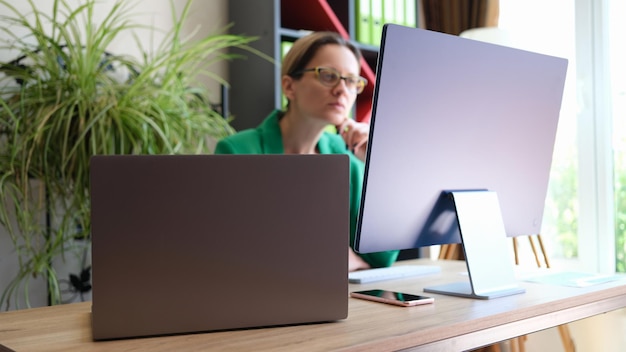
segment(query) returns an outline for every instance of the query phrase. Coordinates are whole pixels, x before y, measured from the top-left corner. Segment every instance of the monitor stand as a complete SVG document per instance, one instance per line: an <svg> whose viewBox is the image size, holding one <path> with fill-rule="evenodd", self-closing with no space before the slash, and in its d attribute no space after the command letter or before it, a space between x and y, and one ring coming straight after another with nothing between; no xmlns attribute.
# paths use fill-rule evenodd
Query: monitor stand
<svg viewBox="0 0 626 352"><path fill-rule="evenodd" d="M463 246L468 273L469 281L441 285L423 288L425 292L481 299L489 299L526 292L518 284L515 279L514 266L507 240L505 229L496 192L483 190L471 191L450 191L457 215L461 241Z"/></svg>

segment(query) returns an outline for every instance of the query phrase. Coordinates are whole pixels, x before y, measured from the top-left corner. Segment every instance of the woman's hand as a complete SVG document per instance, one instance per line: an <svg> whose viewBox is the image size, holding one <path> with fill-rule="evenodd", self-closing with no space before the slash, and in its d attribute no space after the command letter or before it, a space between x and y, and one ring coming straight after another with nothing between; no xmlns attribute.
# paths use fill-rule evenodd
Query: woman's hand
<svg viewBox="0 0 626 352"><path fill-rule="evenodd" d="M370 126L366 123L359 122L347 117L341 125L337 126L339 133L345 141L346 145L360 160L365 161Z"/></svg>
<svg viewBox="0 0 626 352"><path fill-rule="evenodd" d="M349 268L348 268L350 272L362 269L366 269L370 268L370 265L366 262L359 256L349 247L348 249L349 253L348 258L349 256Z"/></svg>

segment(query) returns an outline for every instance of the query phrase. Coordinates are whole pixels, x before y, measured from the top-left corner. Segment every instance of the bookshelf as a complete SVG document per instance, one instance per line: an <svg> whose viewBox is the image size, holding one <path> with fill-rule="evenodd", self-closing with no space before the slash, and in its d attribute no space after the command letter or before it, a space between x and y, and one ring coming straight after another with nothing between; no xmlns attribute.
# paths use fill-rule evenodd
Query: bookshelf
<svg viewBox="0 0 626 352"><path fill-rule="evenodd" d="M235 118L232 124L237 130L256 127L272 109L281 108L282 100L280 82L280 66L283 41L293 41L311 31L331 30L354 41L364 54L361 63L361 75L369 80L364 92L357 97L355 116L358 121L368 121L371 113L371 104L374 88L376 61L378 54L378 46L367 43L356 42L358 10L362 0L228 0L229 22L233 24L230 33L257 36L258 40L251 44L254 48L272 57L275 64L245 52L239 52L247 58L232 61L229 65L229 81L231 85L229 95L230 111ZM417 0L402 0L413 2L413 15L417 18ZM368 1L393 2L401 0L366 0Z"/></svg>

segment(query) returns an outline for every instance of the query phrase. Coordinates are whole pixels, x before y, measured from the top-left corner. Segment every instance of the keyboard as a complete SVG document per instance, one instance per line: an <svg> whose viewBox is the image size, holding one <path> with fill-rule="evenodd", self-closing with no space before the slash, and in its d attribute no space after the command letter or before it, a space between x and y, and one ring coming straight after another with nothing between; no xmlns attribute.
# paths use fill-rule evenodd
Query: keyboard
<svg viewBox="0 0 626 352"><path fill-rule="evenodd" d="M390 267L369 269L349 272L349 283L363 284L380 281L404 278L427 275L441 272L440 266L424 265L399 265Z"/></svg>

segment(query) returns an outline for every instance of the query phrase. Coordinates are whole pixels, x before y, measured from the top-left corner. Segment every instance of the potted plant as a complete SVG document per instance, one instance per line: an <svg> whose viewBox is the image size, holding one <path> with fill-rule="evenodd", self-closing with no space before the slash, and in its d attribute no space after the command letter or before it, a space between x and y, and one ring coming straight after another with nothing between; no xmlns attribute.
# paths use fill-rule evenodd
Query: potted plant
<svg viewBox="0 0 626 352"><path fill-rule="evenodd" d="M98 24L94 19L94 13L99 10L96 1L71 2L67 0L53 0L51 13L42 13L40 3L29 0L29 14L21 13L9 1L0 0L0 4L7 10L1 15L0 38L9 37L0 49L20 52L16 60L1 63L0 88L0 223L10 235L19 261L19 271L2 293L0 304L19 303L23 293L26 306L30 306L28 299L28 285L32 278L47 280L50 304L61 303L59 279L51 262L72 253L76 238L88 239L90 226L89 177L89 159L94 154L186 154L211 152L211 138L218 139L233 132L228 117L224 117L209 104L207 91L198 82L199 74L221 79L207 70L207 66L215 61L233 59L226 49L236 46L259 55L246 45L256 38L219 33L196 40L183 40L181 31L189 13L191 1L187 1L179 17L170 1L174 24L157 50L149 53L132 33L145 27L132 22L131 4L127 1L118 0ZM123 36L142 49L141 59L108 53L109 44ZM17 30L26 31L27 35L19 35Z"/></svg>

